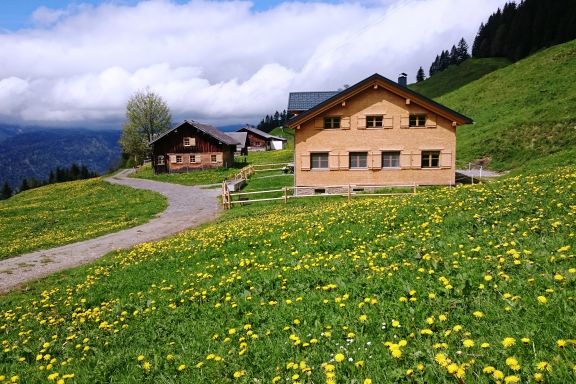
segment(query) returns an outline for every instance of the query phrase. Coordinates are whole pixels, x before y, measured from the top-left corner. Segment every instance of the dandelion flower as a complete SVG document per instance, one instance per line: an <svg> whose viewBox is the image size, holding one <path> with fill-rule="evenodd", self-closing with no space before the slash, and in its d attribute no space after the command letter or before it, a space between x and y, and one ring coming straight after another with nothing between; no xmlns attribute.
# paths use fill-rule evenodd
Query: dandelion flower
<svg viewBox="0 0 576 384"><path fill-rule="evenodd" d="M516 341L514 338L510 337L507 337L502 340L502 345L506 348L510 347L514 345L515 345Z"/></svg>
<svg viewBox="0 0 576 384"><path fill-rule="evenodd" d="M345 358L344 354L340 353L338 353L334 356L334 360L339 363L340 362L344 361L345 359Z"/></svg>

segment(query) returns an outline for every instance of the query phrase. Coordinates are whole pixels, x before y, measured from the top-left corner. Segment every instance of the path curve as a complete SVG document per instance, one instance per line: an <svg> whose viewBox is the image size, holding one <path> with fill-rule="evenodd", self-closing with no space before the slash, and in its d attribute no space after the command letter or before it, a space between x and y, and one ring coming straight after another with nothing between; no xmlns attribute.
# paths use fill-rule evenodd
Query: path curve
<svg viewBox="0 0 576 384"><path fill-rule="evenodd" d="M208 189L195 186L194 187L127 177L133 170L124 170L104 180L114 184L119 184L141 189L146 189L158 192L167 197L168 201L167 209L147 223L138 226L84 241L70 244L46 250L42 250L0 261L0 292L6 292L24 284L63 270L91 262L114 250L123 249L144 242L158 240L214 219L218 215L220 208L217 197L220 193L220 189Z"/></svg>

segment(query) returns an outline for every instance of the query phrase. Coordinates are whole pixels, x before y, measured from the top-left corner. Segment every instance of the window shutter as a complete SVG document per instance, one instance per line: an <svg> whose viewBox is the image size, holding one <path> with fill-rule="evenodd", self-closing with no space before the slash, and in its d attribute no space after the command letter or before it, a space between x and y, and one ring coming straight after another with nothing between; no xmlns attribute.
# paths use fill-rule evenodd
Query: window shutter
<svg viewBox="0 0 576 384"><path fill-rule="evenodd" d="M409 128L409 115L402 115L400 118L400 128Z"/></svg>
<svg viewBox="0 0 576 384"><path fill-rule="evenodd" d="M342 117L341 119L341 123L340 125L341 129L346 129L344 130L350 129L350 117Z"/></svg>
<svg viewBox="0 0 576 384"><path fill-rule="evenodd" d="M386 117L386 115L383 119L383 128L390 129L394 128L393 127L393 118L391 117Z"/></svg>
<svg viewBox="0 0 576 384"><path fill-rule="evenodd" d="M314 121L314 125L315 129L323 129L324 127L324 118L322 117L316 117Z"/></svg>
<svg viewBox="0 0 576 384"><path fill-rule="evenodd" d="M349 153L347 152L340 152L339 155L339 168L342 169L348 169L349 167Z"/></svg>
<svg viewBox="0 0 576 384"><path fill-rule="evenodd" d="M364 116L359 116L357 120L357 129L366 129L366 117Z"/></svg>
<svg viewBox="0 0 576 384"><path fill-rule="evenodd" d="M217 162L221 162L223 161L223 157L221 153L220 153L216 155L216 160Z"/></svg>
<svg viewBox="0 0 576 384"><path fill-rule="evenodd" d="M168 156L170 157L170 162L172 163L176 163L176 155L172 155Z"/></svg>
<svg viewBox="0 0 576 384"><path fill-rule="evenodd" d="M429 128L436 128L437 126L437 115L433 114L428 114L430 115L427 115L426 123L426 127Z"/></svg>
<svg viewBox="0 0 576 384"><path fill-rule="evenodd" d="M412 156L410 152L401 152L400 157L400 167L403 169L407 169L411 168L412 164L411 163Z"/></svg>
<svg viewBox="0 0 576 384"><path fill-rule="evenodd" d="M378 169L382 168L382 164L381 159L382 161L382 156L381 152L377 151L373 151L369 153L368 165L370 169Z"/></svg>
<svg viewBox="0 0 576 384"><path fill-rule="evenodd" d="M452 153L449 151L441 151L440 155L439 164L441 168L451 168L452 166Z"/></svg>
<svg viewBox="0 0 576 384"><path fill-rule="evenodd" d="M300 169L303 170L307 171L310 170L310 155L309 153L305 153L301 155L300 160Z"/></svg>
<svg viewBox="0 0 576 384"><path fill-rule="evenodd" d="M338 170L339 168L339 156L338 152L330 152L329 155L329 169L332 170Z"/></svg>

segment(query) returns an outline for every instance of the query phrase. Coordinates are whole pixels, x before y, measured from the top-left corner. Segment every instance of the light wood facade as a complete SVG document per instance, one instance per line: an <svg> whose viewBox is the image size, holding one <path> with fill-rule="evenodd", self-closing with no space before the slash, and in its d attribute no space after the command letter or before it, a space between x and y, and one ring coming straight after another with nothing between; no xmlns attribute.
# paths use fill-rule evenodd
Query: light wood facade
<svg viewBox="0 0 576 384"><path fill-rule="evenodd" d="M446 185L455 183L456 129L458 125L472 123L470 119L379 75L375 74L292 119L289 124L295 131L295 186L300 187L310 187L315 189L348 184L381 186L388 185Z"/></svg>

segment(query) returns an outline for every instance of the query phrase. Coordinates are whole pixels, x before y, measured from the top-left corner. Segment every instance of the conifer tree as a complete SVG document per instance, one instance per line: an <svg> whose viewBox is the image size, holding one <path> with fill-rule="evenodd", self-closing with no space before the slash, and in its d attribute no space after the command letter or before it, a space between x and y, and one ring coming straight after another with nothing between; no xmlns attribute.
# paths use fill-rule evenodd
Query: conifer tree
<svg viewBox="0 0 576 384"><path fill-rule="evenodd" d="M416 79L417 82L420 82L425 80L425 74L423 69L420 65L420 67L417 72Z"/></svg>
<svg viewBox="0 0 576 384"><path fill-rule="evenodd" d="M4 182L2 189L0 192L0 200L4 200L9 198L13 195L13 191L9 184L6 182Z"/></svg>

